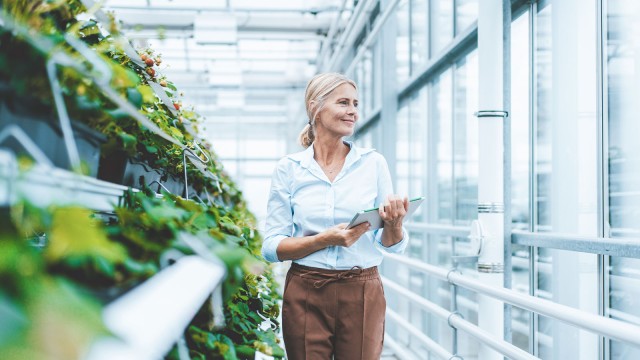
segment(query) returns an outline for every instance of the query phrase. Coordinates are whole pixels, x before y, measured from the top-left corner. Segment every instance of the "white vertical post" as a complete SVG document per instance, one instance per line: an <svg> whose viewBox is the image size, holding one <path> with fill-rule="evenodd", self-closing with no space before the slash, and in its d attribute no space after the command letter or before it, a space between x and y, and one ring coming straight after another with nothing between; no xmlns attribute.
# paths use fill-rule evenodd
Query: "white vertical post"
<svg viewBox="0 0 640 360"><path fill-rule="evenodd" d="M503 0L484 0L479 2L478 31L479 93L478 129L479 143L478 218L485 231L483 248L478 260L478 278L482 283L502 288L504 277L504 214L503 181L504 166L503 161L503 122L506 115L503 109ZM478 325L501 340L504 336L504 302L479 294ZM483 343L478 358L485 360L502 360L503 356Z"/></svg>

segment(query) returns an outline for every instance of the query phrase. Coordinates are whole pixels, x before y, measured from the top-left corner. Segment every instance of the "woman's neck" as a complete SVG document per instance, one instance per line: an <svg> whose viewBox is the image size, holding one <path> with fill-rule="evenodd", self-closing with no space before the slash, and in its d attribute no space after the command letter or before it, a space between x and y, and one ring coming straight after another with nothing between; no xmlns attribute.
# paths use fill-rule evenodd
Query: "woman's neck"
<svg viewBox="0 0 640 360"><path fill-rule="evenodd" d="M343 161L346 157L349 151L349 146L345 144L341 138L333 139L320 139L316 138L313 144L314 148L314 159L322 165L328 165Z"/></svg>

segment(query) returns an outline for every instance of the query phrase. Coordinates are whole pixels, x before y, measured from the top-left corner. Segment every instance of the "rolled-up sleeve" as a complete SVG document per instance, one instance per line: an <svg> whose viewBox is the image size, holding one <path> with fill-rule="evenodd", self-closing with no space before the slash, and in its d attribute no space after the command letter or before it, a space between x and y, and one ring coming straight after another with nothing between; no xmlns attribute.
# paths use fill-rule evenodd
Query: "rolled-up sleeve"
<svg viewBox="0 0 640 360"><path fill-rule="evenodd" d="M388 195L394 194L390 172L386 160L380 155L378 158L378 193L375 201L378 206L382 205ZM403 236L401 241L389 247L384 246L382 242L382 236L384 228L376 230L374 238L375 246L383 252L392 253L403 253L407 247L409 238L408 233L404 227L402 228Z"/></svg>
<svg viewBox="0 0 640 360"><path fill-rule="evenodd" d="M292 236L293 228L293 216L291 204L291 196L289 183L291 176L287 170L287 159L281 159L273 173L267 209L267 214L265 230L265 237L262 246L262 255L264 259L270 262L279 262L277 251L279 243L285 238Z"/></svg>

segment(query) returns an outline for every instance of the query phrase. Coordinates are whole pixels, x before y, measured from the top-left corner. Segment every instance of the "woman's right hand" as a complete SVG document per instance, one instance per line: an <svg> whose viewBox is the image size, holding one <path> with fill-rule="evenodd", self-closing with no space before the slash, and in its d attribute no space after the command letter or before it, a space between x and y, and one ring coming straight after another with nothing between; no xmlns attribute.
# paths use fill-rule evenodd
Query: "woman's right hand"
<svg viewBox="0 0 640 360"><path fill-rule="evenodd" d="M338 246L349 247L355 243L362 235L370 229L370 225L367 221L354 227L350 229L346 229L348 223L342 223L332 227L326 230L324 234L329 241L329 245Z"/></svg>

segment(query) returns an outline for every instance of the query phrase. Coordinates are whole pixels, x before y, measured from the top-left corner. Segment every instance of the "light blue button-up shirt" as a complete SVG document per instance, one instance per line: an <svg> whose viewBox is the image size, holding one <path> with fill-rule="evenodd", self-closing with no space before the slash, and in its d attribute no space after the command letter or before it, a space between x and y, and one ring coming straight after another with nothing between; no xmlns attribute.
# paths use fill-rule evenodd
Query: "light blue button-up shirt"
<svg viewBox="0 0 640 360"><path fill-rule="evenodd" d="M385 201L387 196L393 194L392 184L388 166L383 156L372 149L357 148L351 142L344 142L351 147L343 167L332 183L324 173L314 158L313 145L301 152L285 156L279 161L273 174L269 199L264 242L262 248L262 255L267 261L278 262L277 247L284 238L314 235L340 223L348 223L358 211L377 207ZM403 227L403 240L389 247L383 246L381 240L383 228L367 232L361 236L359 240L349 247L331 246L315 252L293 262L306 266L329 269L350 269L354 266L365 268L380 265L384 252L395 253L402 253L408 244L408 234Z"/></svg>

